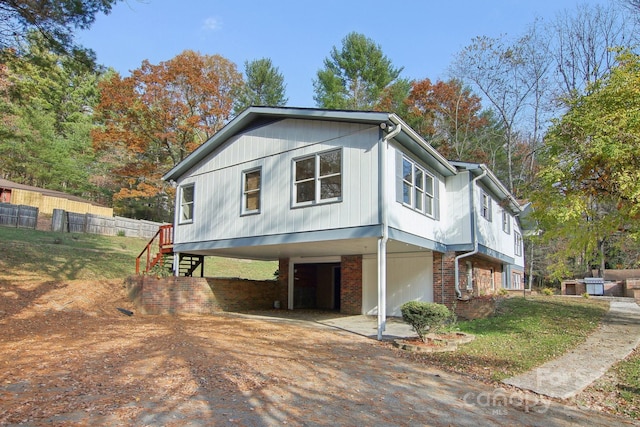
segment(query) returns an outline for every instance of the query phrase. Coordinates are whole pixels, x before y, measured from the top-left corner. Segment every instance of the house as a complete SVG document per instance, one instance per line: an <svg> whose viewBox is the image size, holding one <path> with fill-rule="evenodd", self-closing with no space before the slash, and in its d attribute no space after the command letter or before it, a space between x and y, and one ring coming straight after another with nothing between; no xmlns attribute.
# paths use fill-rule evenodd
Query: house
<svg viewBox="0 0 640 427"><path fill-rule="evenodd" d="M496 292L501 288L522 289L524 265L522 235L518 219L523 208L485 165L448 161L396 115L391 113L293 108L249 107L163 177L177 187L173 243L175 255L217 256L279 261L279 274L286 287L284 306L289 309L308 308L337 309L344 313L377 315L379 337L389 316L400 316L400 305L409 300L433 301L449 305Z"/></svg>

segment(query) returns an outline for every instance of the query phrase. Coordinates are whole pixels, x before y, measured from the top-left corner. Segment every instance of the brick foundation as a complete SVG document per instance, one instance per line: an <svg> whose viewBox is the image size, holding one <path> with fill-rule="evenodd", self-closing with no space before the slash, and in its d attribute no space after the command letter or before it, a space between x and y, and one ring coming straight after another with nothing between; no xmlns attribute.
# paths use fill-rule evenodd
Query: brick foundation
<svg viewBox="0 0 640 427"><path fill-rule="evenodd" d="M362 295L363 291L362 286L362 255L357 255L353 256L341 256L341 279L340 312L346 314L352 314L356 315L362 313Z"/></svg>
<svg viewBox="0 0 640 427"><path fill-rule="evenodd" d="M496 309L496 298L491 296L485 296L483 297L478 297L467 300L458 300L456 303L456 314L460 320L470 320L488 317L494 314Z"/></svg>
<svg viewBox="0 0 640 427"><path fill-rule="evenodd" d="M281 293L281 285L276 281L256 281L240 279L203 278L191 277L178 277L156 278L149 276L131 276L125 282L129 296L142 312L146 314L167 314L190 313L206 314L227 311L238 311L270 309Z"/></svg>

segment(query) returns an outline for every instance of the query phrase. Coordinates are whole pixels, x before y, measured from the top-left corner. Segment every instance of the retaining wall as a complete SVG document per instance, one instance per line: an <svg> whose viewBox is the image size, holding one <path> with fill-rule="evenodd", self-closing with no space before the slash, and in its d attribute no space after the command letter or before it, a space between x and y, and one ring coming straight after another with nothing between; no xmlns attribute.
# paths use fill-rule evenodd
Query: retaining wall
<svg viewBox="0 0 640 427"><path fill-rule="evenodd" d="M139 310L146 314L170 314L187 313L208 314L227 311L238 312L253 310L264 310L273 308L275 300L280 302L281 306L286 306L286 301L279 300L283 295L280 282L273 280L260 281L232 278L167 277L159 278L144 275L128 277L125 283L130 298L137 306Z"/></svg>

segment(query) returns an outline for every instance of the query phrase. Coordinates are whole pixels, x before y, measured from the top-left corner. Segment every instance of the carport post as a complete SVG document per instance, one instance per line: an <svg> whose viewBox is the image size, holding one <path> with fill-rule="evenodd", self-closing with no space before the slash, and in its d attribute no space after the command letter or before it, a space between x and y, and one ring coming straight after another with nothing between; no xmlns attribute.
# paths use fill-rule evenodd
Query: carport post
<svg viewBox="0 0 640 427"><path fill-rule="evenodd" d="M382 235L378 242L378 328L377 339L382 341L382 333L386 328L386 252L388 237L388 198L389 192L388 188L387 163L387 158L389 146L389 140L399 134L402 129L400 123L390 126L385 123L381 123L379 127L383 130L388 129L389 133L383 136L379 145L380 159L380 199L381 203L380 207L381 215Z"/></svg>
<svg viewBox="0 0 640 427"><path fill-rule="evenodd" d="M382 341L382 334L386 327L386 246L387 240L384 238L380 238L378 244L378 294L377 339Z"/></svg>

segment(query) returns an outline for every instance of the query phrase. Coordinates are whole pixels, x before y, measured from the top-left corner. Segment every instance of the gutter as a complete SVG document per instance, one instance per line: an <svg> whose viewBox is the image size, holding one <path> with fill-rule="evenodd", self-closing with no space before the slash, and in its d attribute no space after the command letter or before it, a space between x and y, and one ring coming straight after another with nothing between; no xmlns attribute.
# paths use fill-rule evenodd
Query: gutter
<svg viewBox="0 0 640 427"><path fill-rule="evenodd" d="M471 217L472 229L471 229L474 248L471 252L464 253L457 256L456 255L454 268L455 274L455 291L458 299L462 299L462 293L460 289L459 276L459 261L460 259L474 255L478 252L477 221L476 209L477 210L475 199L475 188L477 181L487 175L487 170L483 168L483 172L472 180L470 191L471 191Z"/></svg>
<svg viewBox="0 0 640 427"><path fill-rule="evenodd" d="M378 241L378 294L377 339L382 341L382 333L386 328L386 258L387 242L389 238L388 227L388 179L386 175L387 167L387 159L388 141L398 135L403 128L398 122L388 134L383 137L380 146L381 153L380 156L381 196L380 198L382 202L381 207L382 236ZM384 122L379 126L384 130L387 126Z"/></svg>

